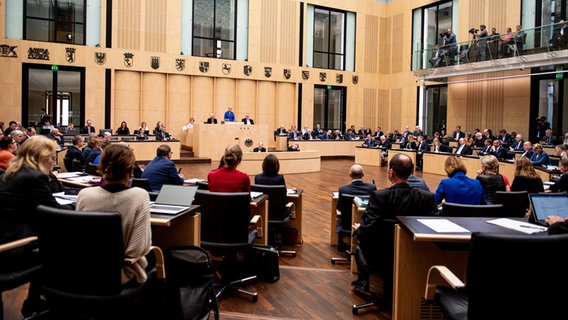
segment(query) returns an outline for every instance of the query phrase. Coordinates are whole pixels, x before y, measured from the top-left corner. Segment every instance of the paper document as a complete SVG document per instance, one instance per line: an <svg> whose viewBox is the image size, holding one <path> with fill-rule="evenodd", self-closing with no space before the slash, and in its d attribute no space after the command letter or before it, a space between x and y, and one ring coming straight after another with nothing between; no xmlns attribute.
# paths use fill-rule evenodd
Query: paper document
<svg viewBox="0 0 568 320"><path fill-rule="evenodd" d="M421 223L433 230L439 233L459 233L470 232L470 231L446 219L416 219Z"/></svg>
<svg viewBox="0 0 568 320"><path fill-rule="evenodd" d="M332 192L332 194L334 198L338 198L339 197L339 193L337 190L336 192Z"/></svg>
<svg viewBox="0 0 568 320"><path fill-rule="evenodd" d="M58 193L53 193L53 195L57 201L60 205L65 205L75 203L77 200L77 195L65 195L64 192L60 192Z"/></svg>
<svg viewBox="0 0 568 320"><path fill-rule="evenodd" d="M498 218L500 219L489 220L486 222L496 225L509 229L517 231L528 234L530 234L547 231L547 227L537 225L526 222L505 218Z"/></svg>
<svg viewBox="0 0 568 320"><path fill-rule="evenodd" d="M295 194L298 192L290 188L287 188L287 194Z"/></svg>
<svg viewBox="0 0 568 320"><path fill-rule="evenodd" d="M61 178L63 179L73 177L83 176L86 174L82 172L62 172L57 174L57 178Z"/></svg>
<svg viewBox="0 0 568 320"><path fill-rule="evenodd" d="M184 184L195 184L199 181L204 181L206 180L195 178L189 178L191 179L186 179L184 180Z"/></svg>

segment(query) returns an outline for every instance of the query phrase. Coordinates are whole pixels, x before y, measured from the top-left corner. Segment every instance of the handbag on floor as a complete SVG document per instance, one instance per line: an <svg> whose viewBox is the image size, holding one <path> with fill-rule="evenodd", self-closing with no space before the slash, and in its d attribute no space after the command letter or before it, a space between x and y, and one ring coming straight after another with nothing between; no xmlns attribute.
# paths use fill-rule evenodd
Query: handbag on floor
<svg viewBox="0 0 568 320"><path fill-rule="evenodd" d="M260 280L270 282L275 282L280 279L279 264L279 254L277 249L271 246L253 245L250 254L248 258L248 264L250 264L250 268L255 271L255 273Z"/></svg>

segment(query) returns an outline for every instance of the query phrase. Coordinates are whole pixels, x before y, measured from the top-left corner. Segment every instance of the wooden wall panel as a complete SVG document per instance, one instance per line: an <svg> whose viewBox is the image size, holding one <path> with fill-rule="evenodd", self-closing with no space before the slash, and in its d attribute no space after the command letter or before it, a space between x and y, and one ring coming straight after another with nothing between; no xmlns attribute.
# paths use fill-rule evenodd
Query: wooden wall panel
<svg viewBox="0 0 568 320"><path fill-rule="evenodd" d="M296 92L296 88L295 84L289 83L280 82L277 86L276 96L276 108L274 114L274 130L281 125L284 125L288 130L291 124L295 123L296 113L297 97Z"/></svg>
<svg viewBox="0 0 568 320"><path fill-rule="evenodd" d="M264 124L268 125L269 130L274 130L275 125L273 121L273 115L276 111L276 92L277 82L261 81L257 82L257 99L258 103L256 107L256 115L254 119L255 123Z"/></svg>
<svg viewBox="0 0 568 320"><path fill-rule="evenodd" d="M379 59L378 54L381 49L378 44L379 35L379 17L371 15L365 15L365 22L366 26L365 31L365 42L364 44L365 48L364 71L370 73L376 73L378 68Z"/></svg>
<svg viewBox="0 0 568 320"><path fill-rule="evenodd" d="M141 44L140 31L142 14L141 10L142 2L138 0L123 0L121 1L114 1L112 6L116 7L113 16L113 25L116 32L113 38L113 47L135 50L141 50Z"/></svg>
<svg viewBox="0 0 568 320"><path fill-rule="evenodd" d="M402 118L402 89L392 89L391 91L390 112L390 130L398 129L401 133L403 128L406 124L401 124Z"/></svg>
<svg viewBox="0 0 568 320"><path fill-rule="evenodd" d="M235 88L236 81L235 79L219 78L215 78L215 113L219 115L218 120L223 120L223 116L228 107L228 106L232 106L235 114L235 119L237 119L239 115L239 109L236 103L236 86Z"/></svg>
<svg viewBox="0 0 568 320"><path fill-rule="evenodd" d="M214 78L199 76L193 76L191 86L192 84L191 90L194 94L191 95L191 105L194 106L194 117L196 121L202 123L209 118L210 113L214 113L219 121L222 120L222 117L225 110L221 113L217 112L214 107L215 100L214 97Z"/></svg>
<svg viewBox="0 0 568 320"><path fill-rule="evenodd" d="M376 117L378 109L377 106L377 89L373 88L364 88L363 103L363 113L361 118L362 120L362 124L367 128L371 128L373 131L377 126L377 117Z"/></svg>
<svg viewBox="0 0 568 320"><path fill-rule="evenodd" d="M258 118L259 116L257 112L257 100L259 95L261 95L257 90L257 81L251 80L238 80L236 84L236 108L235 114L239 121L243 118L246 113L249 113L250 117L256 122L259 121ZM263 105L258 105L259 109L265 108Z"/></svg>
<svg viewBox="0 0 568 320"><path fill-rule="evenodd" d="M145 30L144 35L144 51L165 52L166 50L167 30L166 26L167 12L167 7L168 1L158 0L146 0L145 3L144 26L143 30Z"/></svg>
<svg viewBox="0 0 568 320"><path fill-rule="evenodd" d="M297 65L296 61L298 56L297 44L299 40L299 29L296 8L296 2L291 0L282 0L280 4L280 10L279 39L280 37L279 46L280 47L279 54L279 58L277 59L277 63L287 65Z"/></svg>
<svg viewBox="0 0 568 320"><path fill-rule="evenodd" d="M404 17L403 13L398 15L393 16L392 21L392 34L395 36L391 38L391 50L392 68L391 72L394 73L403 72L403 57L407 57L406 56L403 51L404 47L398 40L403 33L404 35Z"/></svg>
<svg viewBox="0 0 568 320"><path fill-rule="evenodd" d="M186 75L167 75L168 100L167 115L168 132L175 137L179 138L182 131L182 127L189 122L189 118L193 116L191 107L190 98L191 93L190 86L190 77Z"/></svg>
<svg viewBox="0 0 568 320"><path fill-rule="evenodd" d="M278 0L263 0L261 4L261 38L260 40L262 45L260 49L260 61L268 63L276 63L277 61L276 56L278 40L278 29Z"/></svg>
<svg viewBox="0 0 568 320"><path fill-rule="evenodd" d="M393 47L392 38L392 30L391 26L392 22L392 18L388 17L389 18L380 18L380 39L379 44L376 51L378 52L379 56L379 74L391 74L391 66L392 62L389 48Z"/></svg>
<svg viewBox="0 0 568 320"><path fill-rule="evenodd" d="M121 121L126 121L132 131L137 128L142 121L146 121L149 127L153 125L148 116L141 107L140 101L141 91L141 72L123 71L116 71L115 76L114 103L112 109L111 122L113 129L117 128ZM95 123L104 123L96 121Z"/></svg>
<svg viewBox="0 0 568 320"><path fill-rule="evenodd" d="M141 99L141 107L146 117L149 127L153 128L158 121L164 122L168 131L169 131L169 125L167 121L167 74L149 73L143 73L141 80L141 88L142 92Z"/></svg>

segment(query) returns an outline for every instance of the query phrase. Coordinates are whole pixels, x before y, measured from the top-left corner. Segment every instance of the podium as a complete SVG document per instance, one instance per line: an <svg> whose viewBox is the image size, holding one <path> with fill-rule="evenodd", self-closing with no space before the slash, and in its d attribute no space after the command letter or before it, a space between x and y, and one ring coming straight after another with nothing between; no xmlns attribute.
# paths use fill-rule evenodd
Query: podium
<svg viewBox="0 0 568 320"><path fill-rule="evenodd" d="M252 152L255 147L261 142L267 147L269 141L269 137L272 138L272 131L268 135L268 128L266 124L245 125L243 122L227 122L223 124L195 124L193 130L193 151L196 157L210 158L216 164L224 153L225 148L233 144L239 144L244 152Z"/></svg>

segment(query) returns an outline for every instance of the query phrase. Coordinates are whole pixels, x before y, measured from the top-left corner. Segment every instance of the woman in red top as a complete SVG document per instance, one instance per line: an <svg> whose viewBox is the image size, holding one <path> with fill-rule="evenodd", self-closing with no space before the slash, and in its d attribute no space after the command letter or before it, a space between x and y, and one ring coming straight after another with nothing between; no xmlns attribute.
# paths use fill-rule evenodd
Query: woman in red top
<svg viewBox="0 0 568 320"><path fill-rule="evenodd" d="M224 153L223 160L224 166L223 166L208 173L208 190L214 192L250 192L250 179L248 175L237 170L237 167L242 160L243 153L241 147L235 144L226 148Z"/></svg>

